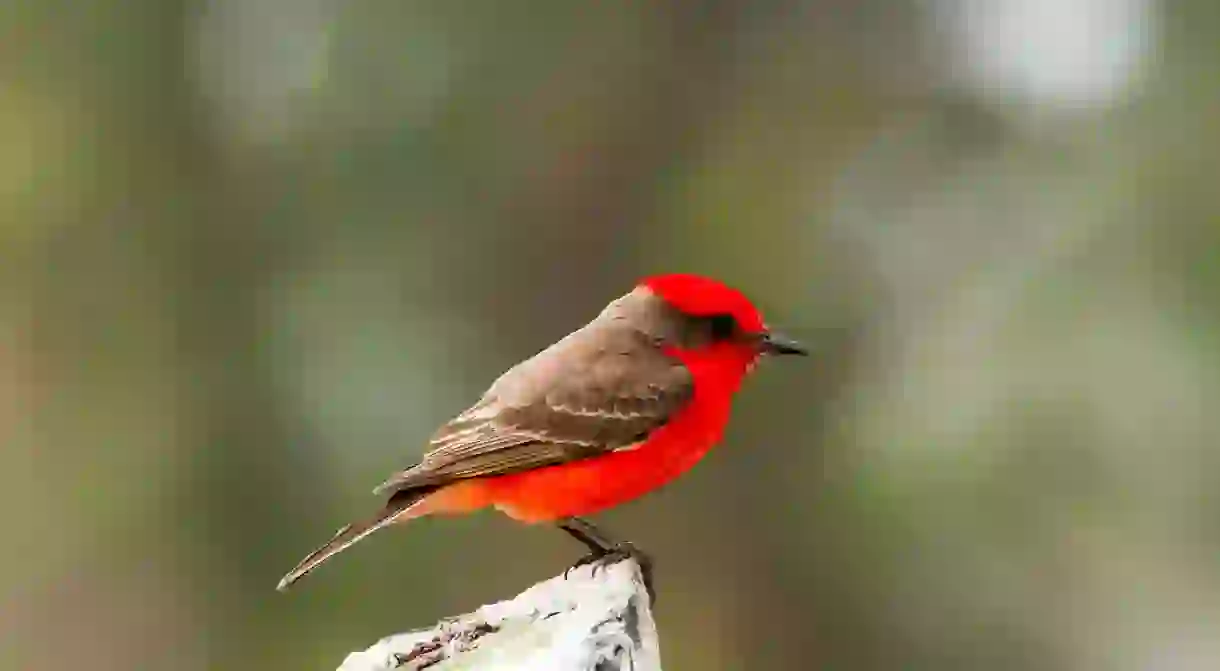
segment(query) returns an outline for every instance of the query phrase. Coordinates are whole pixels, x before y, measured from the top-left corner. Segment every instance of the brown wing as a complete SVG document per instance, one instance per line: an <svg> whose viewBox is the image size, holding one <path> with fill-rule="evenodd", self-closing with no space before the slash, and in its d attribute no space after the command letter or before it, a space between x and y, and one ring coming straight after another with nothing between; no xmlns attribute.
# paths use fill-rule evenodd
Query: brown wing
<svg viewBox="0 0 1220 671"><path fill-rule="evenodd" d="M499 378L478 403L438 430L430 442L432 448L418 465L397 474L377 488L377 492L429 486L464 478L505 474L589 457L634 445L663 424L692 398L693 386L689 371L677 360L663 353L650 338L618 321L594 322L512 369Z"/></svg>

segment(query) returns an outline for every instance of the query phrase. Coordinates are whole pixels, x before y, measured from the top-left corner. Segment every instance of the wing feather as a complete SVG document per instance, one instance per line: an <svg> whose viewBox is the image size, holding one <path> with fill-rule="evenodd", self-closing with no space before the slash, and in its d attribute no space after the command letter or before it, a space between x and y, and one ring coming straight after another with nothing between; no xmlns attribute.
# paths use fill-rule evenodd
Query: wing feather
<svg viewBox="0 0 1220 671"><path fill-rule="evenodd" d="M693 397L693 383L689 372L680 361L662 352L651 339L619 322L594 322L507 372L497 380L479 402L442 427L431 437L430 450L417 465L395 474L376 489L378 493L440 484L458 479L505 474L582 459L633 446L663 424Z"/></svg>

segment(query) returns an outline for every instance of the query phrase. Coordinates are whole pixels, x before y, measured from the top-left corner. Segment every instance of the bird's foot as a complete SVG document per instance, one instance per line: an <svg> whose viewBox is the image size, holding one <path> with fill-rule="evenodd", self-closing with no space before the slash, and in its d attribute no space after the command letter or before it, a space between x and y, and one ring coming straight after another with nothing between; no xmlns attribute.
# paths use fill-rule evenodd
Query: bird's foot
<svg viewBox="0 0 1220 671"><path fill-rule="evenodd" d="M641 575L651 603L655 605L656 596L653 584L653 562L650 556L637 548L631 542L617 542L607 549L596 549L565 570L564 574L565 580L571 571L587 565L592 565L591 573L595 578L599 570L604 570L611 565L629 559L634 560L640 569Z"/></svg>

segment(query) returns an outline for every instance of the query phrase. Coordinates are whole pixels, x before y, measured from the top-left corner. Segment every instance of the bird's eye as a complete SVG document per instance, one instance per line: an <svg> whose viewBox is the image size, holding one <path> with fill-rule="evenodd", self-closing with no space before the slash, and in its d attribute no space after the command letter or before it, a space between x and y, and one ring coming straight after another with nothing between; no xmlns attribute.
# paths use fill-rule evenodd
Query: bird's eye
<svg viewBox="0 0 1220 671"><path fill-rule="evenodd" d="M729 338L733 335L737 327L736 319L731 314L717 314L708 318L712 336L716 340L721 340Z"/></svg>

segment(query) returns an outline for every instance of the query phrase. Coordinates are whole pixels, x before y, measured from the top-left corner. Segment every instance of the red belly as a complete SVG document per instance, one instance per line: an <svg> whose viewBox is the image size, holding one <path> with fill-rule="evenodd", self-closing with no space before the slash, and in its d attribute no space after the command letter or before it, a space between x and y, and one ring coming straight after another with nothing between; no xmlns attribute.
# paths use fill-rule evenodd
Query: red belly
<svg viewBox="0 0 1220 671"><path fill-rule="evenodd" d="M482 480L479 484L488 502L512 518L527 523L543 522L570 516L589 515L634 499L662 486L692 467L719 440L728 413L708 413L698 404L692 404L639 446L580 461Z"/></svg>

